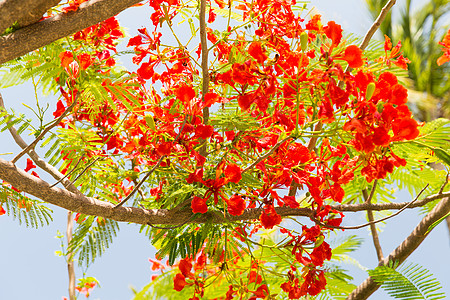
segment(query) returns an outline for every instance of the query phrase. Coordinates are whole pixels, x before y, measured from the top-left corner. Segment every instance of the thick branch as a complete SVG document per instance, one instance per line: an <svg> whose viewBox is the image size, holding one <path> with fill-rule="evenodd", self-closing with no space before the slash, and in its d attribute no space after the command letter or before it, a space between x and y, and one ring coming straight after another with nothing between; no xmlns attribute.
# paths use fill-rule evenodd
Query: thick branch
<svg viewBox="0 0 450 300"><path fill-rule="evenodd" d="M49 203L71 211L88 215L93 215L111 219L118 221L142 224L178 225L184 223L203 223L208 222L219 223L252 220L258 219L263 209L257 208L246 209L242 215L238 216L233 216L227 215L225 218L222 213L211 211L193 218L191 208L170 210L166 209L145 209L133 207L117 207L116 209L114 204L85 196L80 193L76 194L66 190L55 187L51 188L49 183L29 174L18 168L13 164L0 158L0 178L17 188L37 198ZM296 209L287 207L275 207L276 211L281 217L296 216L302 216L310 218L314 218L314 212L308 208L300 208ZM405 203L368 204L363 204L353 205L362 210L366 210L369 208L373 210L390 209L398 209L405 206ZM409 208L416 207L419 202L423 204L430 201L450 196L450 193L445 193L428 197L411 205ZM348 210L344 209L340 211L357 211L352 207L347 205ZM336 205L331 208L337 209Z"/></svg>
<svg viewBox="0 0 450 300"><path fill-rule="evenodd" d="M206 32L206 0L200 0L200 12L199 14L200 30L201 54L202 58L201 62L202 74L202 99L204 104L205 99L205 95L209 92L209 83L210 79L208 61L208 50ZM209 115L209 108L205 106L202 111L203 115L203 123L206 124L208 123ZM202 156L206 156L207 149L206 142L201 148L199 152Z"/></svg>
<svg viewBox="0 0 450 300"><path fill-rule="evenodd" d="M412 232L389 256L379 263L379 265L387 265L389 261L398 261L400 264L404 262L408 256L414 252L414 251L422 242L427 236L429 227L447 214L450 210L450 198L445 198L428 214L426 215ZM352 292L347 298L349 300L355 300L366 299L378 289L379 285L369 276L365 281Z"/></svg>
<svg viewBox="0 0 450 300"><path fill-rule="evenodd" d="M77 11L64 14L60 14L23 28L16 31L8 35L0 37L0 64L16 58L29 52L44 46L59 39L77 32L114 16L129 7L140 2L141 0L91 0L81 4Z"/></svg>
<svg viewBox="0 0 450 300"><path fill-rule="evenodd" d="M18 23L20 27L24 27L39 21L46 11L60 2L60 0L21 0L20 3L16 0L2 0L0 3L0 34L4 32L7 28L11 26L16 22Z"/></svg>
<svg viewBox="0 0 450 300"><path fill-rule="evenodd" d="M120 221L141 224L156 224L175 225L180 224L189 220L189 223L203 223L207 222L219 223L258 219L262 210L258 208L248 209L240 216L228 216L225 218L222 213L216 212L208 212L199 216L198 218L192 218L192 211L189 209L172 211L165 209L145 209L133 207L119 207L115 208L114 204L87 197L83 195L77 195L68 191L56 187L50 188L50 184L18 168L13 164L0 158L0 178L17 188L48 203L58 206L71 211L89 215L93 215ZM312 217L312 211L306 208L300 209L293 209L286 207L280 207L275 209L282 217L289 216L303 216Z"/></svg>

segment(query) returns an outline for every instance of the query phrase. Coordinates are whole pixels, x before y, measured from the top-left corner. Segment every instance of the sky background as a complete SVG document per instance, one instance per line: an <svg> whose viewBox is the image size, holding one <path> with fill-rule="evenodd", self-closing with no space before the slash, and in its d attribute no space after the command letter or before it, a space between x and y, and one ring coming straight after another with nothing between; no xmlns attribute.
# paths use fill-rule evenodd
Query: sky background
<svg viewBox="0 0 450 300"><path fill-rule="evenodd" d="M67 268L64 259L55 255L55 251L60 250L60 241L55 237L58 231L65 232L67 213L62 209L52 206L54 221L48 226L38 229L28 228L8 215L0 216L0 299L16 300L29 299L39 300L58 299L68 295L67 288ZM152 275L148 258L153 258L155 252L147 237L139 233L139 225L122 223L117 237L110 248L87 271L87 275L97 277L102 288L95 288L89 299L119 300L132 298L131 285L139 290L149 282ZM436 228L408 260L419 264L427 268L440 280L446 293L450 296L450 282L449 235L444 223ZM363 1L355 0L325 1L311 1L310 7L315 6L316 12L322 14L324 23L332 19L342 26L345 32L351 32L363 36L372 23ZM407 210L395 218L388 220L380 237L385 257L413 230L420 219L417 210ZM22 86L1 90L6 106L29 113L21 103L35 104L32 84L26 84ZM129 8L117 17L122 26L127 28L128 35L134 36L139 28L150 25L149 10L141 8ZM353 255L364 267L373 268L378 264L368 228L347 232L365 238L365 244ZM0 133L0 153L12 152L17 153L18 149L7 131ZM346 219L347 225L357 225L367 222L363 214L347 214ZM355 284L361 283L368 275L350 264L346 266L355 278ZM379 290L370 298L375 300L388 299L388 296ZM54 99L41 96L39 101L51 103L50 110L54 111L55 103ZM135 70L128 57L121 61L128 69ZM407 193L400 193L398 201L412 201ZM18 163L19 167L25 168L25 158ZM12 155L2 155L2 159L12 159ZM185 26L189 33L188 24L181 24L180 30ZM77 269L77 278L81 277L82 271ZM394 16L398 14L398 6L394 11ZM32 139L23 135L28 142ZM43 150L37 152L43 156ZM41 176L44 180L50 178Z"/></svg>

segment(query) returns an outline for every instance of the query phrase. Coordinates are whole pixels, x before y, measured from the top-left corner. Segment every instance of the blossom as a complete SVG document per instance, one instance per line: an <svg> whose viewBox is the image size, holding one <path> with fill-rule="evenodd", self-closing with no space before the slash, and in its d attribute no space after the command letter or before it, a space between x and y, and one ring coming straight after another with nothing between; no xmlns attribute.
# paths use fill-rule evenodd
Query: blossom
<svg viewBox="0 0 450 300"><path fill-rule="evenodd" d="M208 210L208 208L206 204L207 199L199 198L201 197L194 196L191 202L191 206L193 213L206 213Z"/></svg>
<svg viewBox="0 0 450 300"><path fill-rule="evenodd" d="M261 224L267 229L271 229L276 225L280 224L282 220L281 216L277 214L273 206L274 205L268 205L262 212L259 219L260 219Z"/></svg>
<svg viewBox="0 0 450 300"><path fill-rule="evenodd" d="M260 42L253 42L249 45L248 52L259 64L263 64L264 62L268 57L265 53L265 52Z"/></svg>
<svg viewBox="0 0 450 300"><path fill-rule="evenodd" d="M184 286L188 285L187 284L186 279L185 281L185 276L179 273L177 273L174 278L174 288L176 291L180 291L183 290Z"/></svg>
<svg viewBox="0 0 450 300"><path fill-rule="evenodd" d="M27 165L25 169L23 170L26 172L27 172L31 169L36 168L36 167L33 163L33 161L29 158L27 158Z"/></svg>
<svg viewBox="0 0 450 300"><path fill-rule="evenodd" d="M364 61L362 57L362 51L358 46L354 45L351 45L346 48L344 52L343 59L344 60L348 62L349 67L354 68L358 68L364 65Z"/></svg>
<svg viewBox="0 0 450 300"><path fill-rule="evenodd" d="M245 202L241 197L237 195L233 195L230 199L226 200L226 202L228 206L228 211L231 215L236 216L242 215L245 209Z"/></svg>

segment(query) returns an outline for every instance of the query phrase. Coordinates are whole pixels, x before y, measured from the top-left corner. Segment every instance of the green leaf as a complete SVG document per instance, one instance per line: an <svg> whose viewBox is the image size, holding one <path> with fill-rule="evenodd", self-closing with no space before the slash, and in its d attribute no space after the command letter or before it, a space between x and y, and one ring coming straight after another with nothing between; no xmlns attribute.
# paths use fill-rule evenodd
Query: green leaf
<svg viewBox="0 0 450 300"><path fill-rule="evenodd" d="M368 271L369 275L391 296L397 299L423 299L432 300L445 298L445 294L439 291L443 288L428 270L416 264L410 264L406 266L401 266L396 271L395 265L391 263L390 266L380 266L374 269Z"/></svg>

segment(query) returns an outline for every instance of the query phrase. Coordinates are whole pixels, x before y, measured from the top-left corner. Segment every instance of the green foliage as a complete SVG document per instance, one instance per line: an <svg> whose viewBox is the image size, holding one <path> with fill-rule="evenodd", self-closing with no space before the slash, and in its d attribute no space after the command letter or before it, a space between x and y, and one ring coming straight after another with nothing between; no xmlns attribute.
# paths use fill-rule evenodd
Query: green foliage
<svg viewBox="0 0 450 300"><path fill-rule="evenodd" d="M368 271L369 275L391 296L397 299L427 299L432 300L445 298L445 294L438 291L442 288L439 282L433 277L428 270L416 264L403 265L396 269L396 265L391 263L389 266L380 266L374 269Z"/></svg>
<svg viewBox="0 0 450 300"><path fill-rule="evenodd" d="M24 114L19 114L17 117L14 112L10 113L1 108L0 109L0 132L2 132L6 130L8 130L13 126L19 126L17 130L19 134L23 133L30 125L31 120L26 118Z"/></svg>
<svg viewBox="0 0 450 300"><path fill-rule="evenodd" d="M211 124L215 126L219 126L223 128L224 131L237 130L242 131L246 131L253 130L258 128L258 123L255 118L251 116L248 112L243 111L237 107L228 107L224 109L218 111L218 113L213 116L210 120Z"/></svg>
<svg viewBox="0 0 450 300"><path fill-rule="evenodd" d="M96 221L97 218L93 216L88 216L76 229L70 243L69 242L67 253L71 253L74 255L78 254L78 262L80 266L87 266L95 261L95 259L103 254L106 249L110 246L119 229L119 226L117 222L109 219L101 219ZM81 219L83 216L80 216Z"/></svg>
<svg viewBox="0 0 450 300"><path fill-rule="evenodd" d="M438 191L444 182L446 177L447 172L443 170L437 170L430 167L430 163L436 163L441 162L438 156L433 155L432 149L437 148L447 152L450 148L450 143L449 139L450 133L450 120L446 119L437 119L425 124L420 130L420 136L413 141L406 143L399 143L394 145L393 150L397 155L406 159L407 165L403 168L396 169L389 177L400 189L406 188L412 196L416 195L426 184L431 184L424 195Z"/></svg>
<svg viewBox="0 0 450 300"><path fill-rule="evenodd" d="M49 224L53 220L51 216L53 211L44 205L45 202L29 198L7 186L3 184L0 187L0 203L5 209L8 215L12 215L14 219L18 219L19 224L25 223L28 228L30 226L36 228L41 227Z"/></svg>

